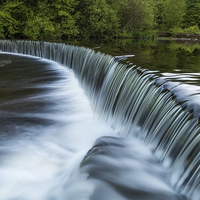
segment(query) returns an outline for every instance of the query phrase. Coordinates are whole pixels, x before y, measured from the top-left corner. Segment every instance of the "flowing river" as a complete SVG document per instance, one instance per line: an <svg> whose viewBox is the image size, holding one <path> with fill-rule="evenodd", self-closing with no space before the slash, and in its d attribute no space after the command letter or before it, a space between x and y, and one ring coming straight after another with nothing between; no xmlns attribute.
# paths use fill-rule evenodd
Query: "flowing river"
<svg viewBox="0 0 200 200"><path fill-rule="evenodd" d="M199 148L200 140L199 111L200 89L196 81L198 74L194 74L188 78L196 84L185 84L185 79L189 76L183 75L159 74L130 65L120 64L112 57L90 49L62 44L15 41L0 41L0 100L0 200L7 200L133 200L199 200L200 192L200 159ZM178 78L184 80L177 83Z"/></svg>

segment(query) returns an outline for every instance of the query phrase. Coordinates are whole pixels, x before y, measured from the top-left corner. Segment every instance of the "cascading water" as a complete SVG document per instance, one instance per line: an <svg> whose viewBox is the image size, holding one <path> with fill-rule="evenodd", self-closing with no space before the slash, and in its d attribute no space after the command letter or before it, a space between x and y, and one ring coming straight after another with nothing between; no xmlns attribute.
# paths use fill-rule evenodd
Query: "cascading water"
<svg viewBox="0 0 200 200"><path fill-rule="evenodd" d="M110 125L122 137L128 137L131 142L136 138L142 141L151 149L158 161L164 165L163 167L167 172L162 173L158 172L159 176L163 176L174 190L192 200L200 200L200 126L199 122L200 112L200 87L189 87L185 84L181 84L169 81L150 72L132 65L127 65L116 62L115 58L96 51L82 47L57 43L25 41L10 41L2 40L0 43L0 50L4 52L8 52L24 54L44 58L55 61L60 64L72 69L75 75L90 101L94 112ZM136 148L140 149L143 144L133 142L134 147L128 142L123 139L108 137L104 137L97 140L94 146L88 153L80 165L82 171L95 180L97 188L90 199L174 199L179 198L171 190L164 185L156 190L153 188L143 189L152 182L148 182L148 178L157 171L162 171L161 168L157 168L152 163L155 161L150 161L151 172L146 173L145 168L146 163L140 164L140 157L145 156ZM124 159L124 167L119 163L110 163L107 158L118 158L116 147L120 147L121 155ZM84 199L79 195L75 196L66 192L67 199ZM137 171L134 165L141 166L144 171ZM124 168L128 170L128 173L120 173ZM136 164L130 164L131 159L135 160ZM165 195L162 191L167 191L170 195ZM139 173L143 181L137 178ZM78 175L73 175L75 181ZM153 159L148 155L147 160ZM72 191L78 188L73 186ZM142 198L139 193L144 193ZM89 181L87 189L91 184ZM125 152L129 152L128 156ZM105 194L101 193L105 190ZM157 196L153 196L155 192ZM84 187L82 193L84 193Z"/></svg>

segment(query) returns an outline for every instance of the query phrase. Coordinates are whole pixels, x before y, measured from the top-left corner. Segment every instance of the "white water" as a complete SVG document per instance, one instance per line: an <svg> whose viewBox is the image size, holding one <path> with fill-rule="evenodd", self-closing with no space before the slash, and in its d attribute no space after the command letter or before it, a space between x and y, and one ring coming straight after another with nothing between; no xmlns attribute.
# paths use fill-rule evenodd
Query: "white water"
<svg viewBox="0 0 200 200"><path fill-rule="evenodd" d="M8 109L6 114L3 110L0 110L0 115L1 121L6 117L5 114L13 116L15 115L26 118L33 117L40 119L49 119L53 120L52 125L42 127L39 123L34 126L27 126L25 122L23 125L16 126L14 122L10 121L5 122L15 131L14 136L1 140L0 145L0 200L7 200L13 199L18 200L35 200L58 199L70 199L70 193L72 189L67 189L70 184L72 176L78 169L80 163L97 138L101 136L114 134L112 129L96 119L90 107L89 102L74 76L69 70L52 62L50 66L59 73L62 79L47 85L41 83L34 87L51 88L51 92L41 94L34 96L31 95L27 98L23 99L15 97L10 103L15 106L16 102L24 100L24 108L29 102L43 99L43 101L55 101L54 107L49 113L37 112L30 112L16 113ZM8 132L4 131L4 135L8 135L9 129L7 128ZM52 69L45 68L44 73ZM69 198L63 195L66 191ZM4 67L10 67L5 64ZM45 62L41 58L41 62ZM70 190L69 194L66 190ZM22 68L27 66L20 66ZM82 180L81 178L78 182Z"/></svg>
<svg viewBox="0 0 200 200"><path fill-rule="evenodd" d="M38 96L52 105L40 112L20 113L19 117L35 118L52 121L52 126L40 127L36 126L32 127L22 126L19 128L24 132L22 141L18 138L11 144L9 149L20 141L27 150L36 141L36 146L42 146L39 150L39 152L47 147L40 141L48 141L48 138L53 141L53 145L61 147L63 143L67 145L67 151L76 153L66 158L69 168L65 167L63 175L59 170L51 176L53 184L47 181L50 185L46 191L39 192L39 197L33 198L52 199L126 199L184 199L169 188L169 178L172 184L181 194L185 195L187 188L181 191L182 183L189 175L185 173L182 182L181 173L185 168L181 169L180 163L186 164L189 153L194 148L198 151L198 125L195 130L196 121L190 121L186 129L182 122L179 128L180 132L170 132L177 129L179 118L174 124L167 123L168 116L164 114L166 118L166 123L169 128L169 133L165 131L157 132L163 125L158 129L149 129L148 124L153 122L149 118L145 121L144 114L149 112L149 108L162 105L160 104L153 104L154 97L152 94L158 95L156 85L151 85L152 87L148 90L150 84L148 73L140 78L135 70L127 74L129 76L128 85L123 83L123 88L128 90L132 94L123 103L131 103L129 107L134 105L134 101L138 99L137 103L139 110L131 109L127 110L115 102L119 89L116 84L120 79L124 81L126 70L121 71L110 57L89 50L70 47L54 44L44 44L43 51L36 51L36 53L65 64L70 65L72 60L72 67L75 71L77 76L89 97L93 100L92 103L104 103L96 109L101 113L107 112L110 119L114 104L119 109L114 111L119 127L121 126L121 119L124 126L122 130L124 135L129 135L129 137L134 133L144 133L134 128L140 128L144 122L146 123L142 130L146 132L146 126L150 137L153 132L151 145L153 150L159 141L162 134L166 137L170 137L172 133L179 136L184 134L187 130L192 130L192 137L189 136L188 144L193 136L196 137L195 143L186 151L181 151L182 155L177 153L177 148L171 148L164 153L172 153L178 165L173 167L173 173L167 171L171 168L163 169L146 147L135 139L128 137L125 141L117 137L114 147L116 147L113 155L112 151L113 147L112 138L106 138L109 148L105 148L102 142L105 138L100 138L100 152L98 147L96 151L96 147L92 148L94 141L101 136L113 135L117 136L112 129L104 125L105 129L102 130L102 123L94 117L89 106L85 109L85 102L80 95L74 92L75 83L72 91L70 86L71 78L69 78L67 73L62 76L62 81L55 81L59 85L50 84L42 84L42 89L51 87L51 90ZM190 187L188 196L198 200L198 171L194 172L193 169L198 170L198 152L194 153L194 163L187 169L196 175L190 179L195 191ZM171 97L167 100L169 103L169 109L173 103L174 108L172 114L176 111L180 110L180 114L175 112L180 119L182 115L187 122L187 113L182 112L180 107L175 105ZM27 54L35 55L35 52L28 46L33 44L28 42L25 50L19 41L19 50ZM159 148L155 151L155 155L159 158L164 156L162 148L165 147L166 140L163 140ZM54 148L47 148L47 154L54 158L55 152ZM92 156L88 155L84 160L83 157L91 147L95 152ZM19 196L16 193L14 199L27 199L31 197L23 195ZM134 80L135 86L131 82L134 72L140 83ZM103 81L103 89L100 94L96 96L102 83ZM87 165L79 168L79 164L82 160ZM151 115L156 115L158 109L152 109ZM152 101L148 101L144 94L148 94ZM146 104L139 104L144 96ZM54 68L49 71L59 71L61 68ZM58 131L60 138L61 144L57 141ZM181 140L175 140L182 148ZM107 173L112 168L113 176ZM101 153L102 149L105 154L102 159ZM13 48L10 50L15 52L15 42ZM159 119L163 121L161 111ZM10 152L5 147L5 154ZM140 160L133 155L140 155ZM27 139L31 141L31 145L28 145ZM129 95L125 91L118 95L124 94ZM59 52L63 48L65 48L65 52ZM42 132L42 136L38 136L38 132ZM24 188L27 192L26 187L21 187L17 191ZM34 101L36 97L33 97L29 100ZM180 179L180 185L175 185ZM30 137L30 135L37 135L37 137ZM60 178L65 174L62 182ZM57 177L59 177L58 184L56 184ZM14 152L24 152L22 151L14 150ZM167 157L164 164L169 161ZM48 47L53 48L48 52ZM106 97L104 91L109 94ZM58 53L57 47L61 48ZM8 196L8 199L12 198L12 196ZM151 166L150 169L145 166ZM72 48L73 54L70 53ZM46 73L45 69L42 73ZM118 92L113 96L114 92ZM103 108L103 112L99 110ZM150 127L154 127L156 123ZM37 131L29 131L33 129ZM130 140L130 144L126 142ZM9 163L5 168L9 167ZM106 193L102 193L105 189ZM10 103L11 106L15 104Z"/></svg>
<svg viewBox="0 0 200 200"><path fill-rule="evenodd" d="M157 162L147 147L143 144L135 139L131 138L127 139L118 137L112 128L100 121L91 110L89 101L80 87L72 72L54 62L50 63L37 57L37 62L42 63L42 72L39 83L33 84L31 80L27 77L27 82L20 85L20 81L16 79L17 89L26 87L38 89L44 88L44 91L37 94L31 93L27 96L21 96L20 92L15 97L9 96L13 93L7 93L6 99L0 102L5 105L9 104L9 108L1 107L1 120L7 117L7 126L3 128L4 135L1 129L0 153L0 200L48 200L52 199L57 200L108 199L129 199L130 197L136 199L146 199L146 195L150 193L151 198L155 199L162 194L162 198L181 199L169 186L164 177L168 174ZM87 153L94 145L96 139L105 140L108 144L104 157L100 158L98 152L92 156L88 156L84 159ZM31 110L27 107L30 102L40 102L47 103L52 102L51 106L38 111L37 105ZM15 65L20 59L23 63L23 57L19 56L14 60L4 63L4 67L10 68L10 72L16 70ZM115 190L113 183L121 185L122 188L130 188L131 193L127 195ZM45 83L46 74L52 72L59 78L46 84ZM29 69L25 70L28 66L22 63L16 68L20 69L20 75L28 73ZM99 171L101 178L89 174L91 170ZM32 118L38 119L37 123L27 124L26 121ZM39 120L50 120L52 123L43 125ZM110 152L113 152L113 138L116 145L113 156L110 156ZM6 88L14 92L15 86L12 85ZM14 115L19 120L19 124L12 120ZM93 159L86 164L80 167L81 162L86 163L88 159ZM29 57L32 66L36 60ZM18 109L20 102L25 110ZM142 196L137 194L136 190L141 191ZM113 173L108 173L111 166ZM113 136L110 138L105 138L105 136ZM12 133L8 127L12 127ZM107 181L113 182L108 185ZM103 189L105 193L100 192ZM2 95L0 99L4 99ZM102 145L102 149L106 148Z"/></svg>

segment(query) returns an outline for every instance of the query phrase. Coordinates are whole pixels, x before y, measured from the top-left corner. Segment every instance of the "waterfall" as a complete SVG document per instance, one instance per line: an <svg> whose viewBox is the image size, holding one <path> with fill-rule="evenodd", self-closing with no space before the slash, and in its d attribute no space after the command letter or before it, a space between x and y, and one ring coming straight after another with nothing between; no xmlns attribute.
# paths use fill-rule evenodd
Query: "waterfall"
<svg viewBox="0 0 200 200"><path fill-rule="evenodd" d="M34 41L18 41L0 40L0 51L7 52L18 53L40 57L52 60L73 70L76 77L90 100L94 112L107 122L121 135L125 137L137 137L143 141L154 153L157 159L170 171L169 182L172 187L181 194L193 200L199 200L200 194L200 125L199 121L200 113L200 88L194 86L192 90L187 85L168 81L148 70L137 67L131 64L123 64L117 61L111 56L92 49L59 43L42 42Z"/></svg>

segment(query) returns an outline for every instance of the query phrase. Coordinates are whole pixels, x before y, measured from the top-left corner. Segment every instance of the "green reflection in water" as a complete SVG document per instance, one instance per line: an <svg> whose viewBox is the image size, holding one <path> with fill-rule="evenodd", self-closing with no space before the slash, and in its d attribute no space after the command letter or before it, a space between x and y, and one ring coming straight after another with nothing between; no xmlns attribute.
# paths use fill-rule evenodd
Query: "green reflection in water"
<svg viewBox="0 0 200 200"><path fill-rule="evenodd" d="M128 55L134 54L136 56L129 58L124 62L130 62L138 67L141 67L146 69L151 70L158 75L168 80L179 82L183 82L189 84L196 85L200 85L200 42L196 41L188 40L165 40L147 41L149 40L136 41L129 39L121 39L123 40L105 41L70 41L66 41L66 43L74 44L96 49L97 50L113 56Z"/></svg>
<svg viewBox="0 0 200 200"><path fill-rule="evenodd" d="M136 41L129 39L124 40L104 41L67 41L67 43L72 43L76 45L80 45L92 48L100 47L96 50L112 55L112 56L128 54L134 54L135 57L127 59L134 64L143 68L146 68L150 70L158 70L161 72L173 72L198 73L200 72L200 44L194 41L190 41L178 40L180 41L166 40L150 41L146 40L140 41Z"/></svg>

